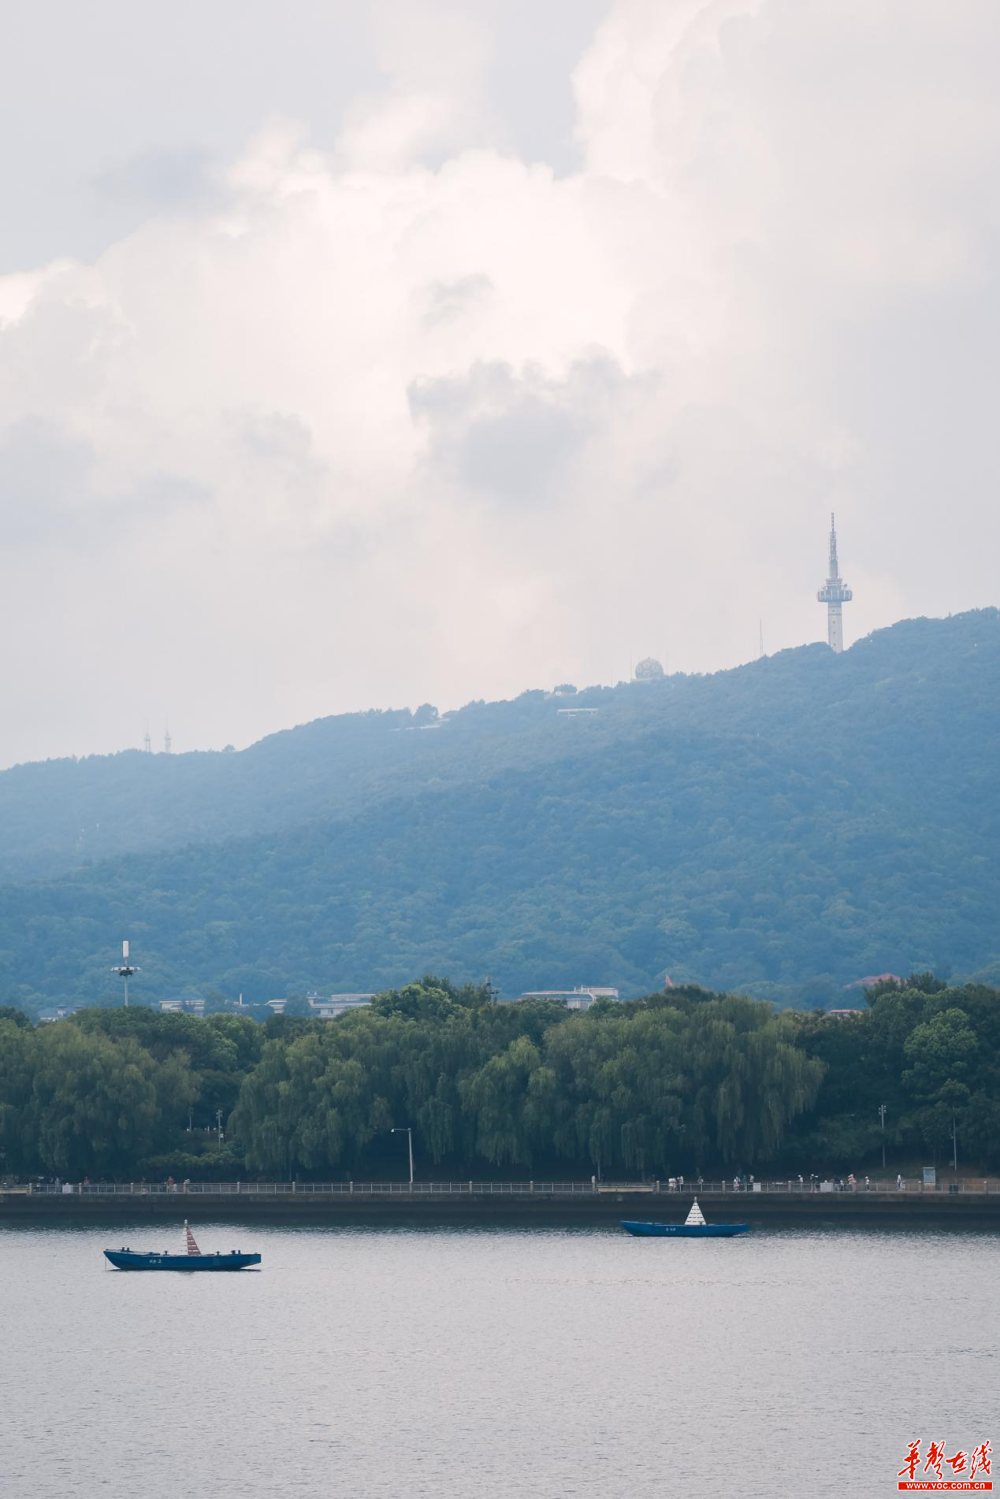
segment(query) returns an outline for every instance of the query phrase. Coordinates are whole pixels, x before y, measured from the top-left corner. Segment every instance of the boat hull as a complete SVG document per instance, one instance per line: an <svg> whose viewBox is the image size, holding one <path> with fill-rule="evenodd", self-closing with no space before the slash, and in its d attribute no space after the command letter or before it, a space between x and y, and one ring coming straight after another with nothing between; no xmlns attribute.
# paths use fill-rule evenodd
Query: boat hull
<svg viewBox="0 0 1000 1499"><path fill-rule="evenodd" d="M245 1269L261 1263L261 1253L182 1254L178 1255L104 1250L105 1257L116 1269L131 1271L229 1272Z"/></svg>
<svg viewBox="0 0 1000 1499"><path fill-rule="evenodd" d="M626 1221L622 1220L621 1225L629 1234L639 1237L666 1237L707 1238L730 1237L748 1232L750 1225L745 1223L733 1224L674 1225L652 1222Z"/></svg>

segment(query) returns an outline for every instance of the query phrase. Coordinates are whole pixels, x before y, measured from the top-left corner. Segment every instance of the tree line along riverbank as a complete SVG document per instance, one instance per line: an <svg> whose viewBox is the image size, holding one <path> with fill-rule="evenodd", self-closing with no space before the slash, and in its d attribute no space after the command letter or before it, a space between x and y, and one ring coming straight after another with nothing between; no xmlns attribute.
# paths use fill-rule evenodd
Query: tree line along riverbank
<svg viewBox="0 0 1000 1499"><path fill-rule="evenodd" d="M378 996L367 1009L328 1022L277 1016L265 1025L225 1013L203 1019L142 1009L85 1011L37 1029L10 1009L0 1013L0 1147L5 1175L90 1180L374 1179L398 1176L410 1129L421 1176L483 1178L510 1173L558 1179L724 1176L739 1172L841 1175L880 1166L883 1142L888 1164L919 1159L943 1165L956 1153L983 1173L1000 1161L1000 994L982 984L951 988L927 974L873 988L860 1014L833 1017L690 987L627 1003L601 1002L582 1015L545 1000L498 1006L489 989L431 977Z"/></svg>

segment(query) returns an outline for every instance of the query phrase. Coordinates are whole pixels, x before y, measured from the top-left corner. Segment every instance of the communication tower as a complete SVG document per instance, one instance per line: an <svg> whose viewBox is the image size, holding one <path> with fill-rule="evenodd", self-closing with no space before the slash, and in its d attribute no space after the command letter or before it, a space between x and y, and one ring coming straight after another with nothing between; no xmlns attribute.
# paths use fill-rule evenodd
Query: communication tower
<svg viewBox="0 0 1000 1499"><path fill-rule="evenodd" d="M817 593L818 602L827 603L828 615L828 642L832 650L839 653L843 650L842 604L852 600L852 590L845 585L839 574L836 533L834 516L831 512L831 523L829 545L829 573L825 585Z"/></svg>
<svg viewBox="0 0 1000 1499"><path fill-rule="evenodd" d="M164 738L164 753L171 754L172 744L172 738L169 729L169 725L165 723Z"/></svg>

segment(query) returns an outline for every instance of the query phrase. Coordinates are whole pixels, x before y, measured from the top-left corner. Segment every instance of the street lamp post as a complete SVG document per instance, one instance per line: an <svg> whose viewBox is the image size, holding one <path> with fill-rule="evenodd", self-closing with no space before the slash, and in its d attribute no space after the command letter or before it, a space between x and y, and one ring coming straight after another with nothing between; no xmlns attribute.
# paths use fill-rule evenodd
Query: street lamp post
<svg viewBox="0 0 1000 1499"><path fill-rule="evenodd" d="M409 1184L411 1191L414 1184L414 1162L412 1136L412 1126L393 1128L390 1133L404 1132L408 1134L409 1172Z"/></svg>
<svg viewBox="0 0 1000 1499"><path fill-rule="evenodd" d="M878 1111L881 1120L882 1138L882 1159L883 1171L886 1167L885 1138L885 1118L887 1107L883 1102L879 1107Z"/></svg>
<svg viewBox="0 0 1000 1499"><path fill-rule="evenodd" d="M956 1117L953 1111L952 1126L953 1148L953 1169L957 1174L957 1130Z"/></svg>

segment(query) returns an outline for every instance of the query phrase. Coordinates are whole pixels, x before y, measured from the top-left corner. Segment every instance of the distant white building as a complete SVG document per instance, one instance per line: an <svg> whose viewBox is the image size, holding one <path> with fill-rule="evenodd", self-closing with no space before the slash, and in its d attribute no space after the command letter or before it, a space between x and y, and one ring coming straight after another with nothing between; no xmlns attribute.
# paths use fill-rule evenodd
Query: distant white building
<svg viewBox="0 0 1000 1499"><path fill-rule="evenodd" d="M200 1018L204 1018L206 1003L205 998L180 998L160 1000L160 1012L165 1013L186 1013Z"/></svg>
<svg viewBox="0 0 1000 1499"><path fill-rule="evenodd" d="M332 1019L348 1011L357 1009L368 1005L374 997L374 993L339 993L324 998L314 995L307 996L307 1001L315 1017L322 1019Z"/></svg>
<svg viewBox="0 0 1000 1499"><path fill-rule="evenodd" d="M528 991L521 994L515 1002L530 1000L551 1000L564 1003L571 1010L587 1010L599 999L604 998L619 1002L620 994L618 988L610 987L589 986L575 988L570 990Z"/></svg>
<svg viewBox="0 0 1000 1499"><path fill-rule="evenodd" d="M48 1024L75 1014L82 1007L78 1005L67 1005L40 1010L38 1018L40 1024Z"/></svg>
<svg viewBox="0 0 1000 1499"><path fill-rule="evenodd" d="M333 994L327 997L312 993L306 995L306 1002L310 1011L310 1018L324 1019L332 1019L348 1011L366 1006L375 997L373 993L352 992ZM276 1014L283 1014L289 1002L289 998L280 998L267 1001L267 1006Z"/></svg>

